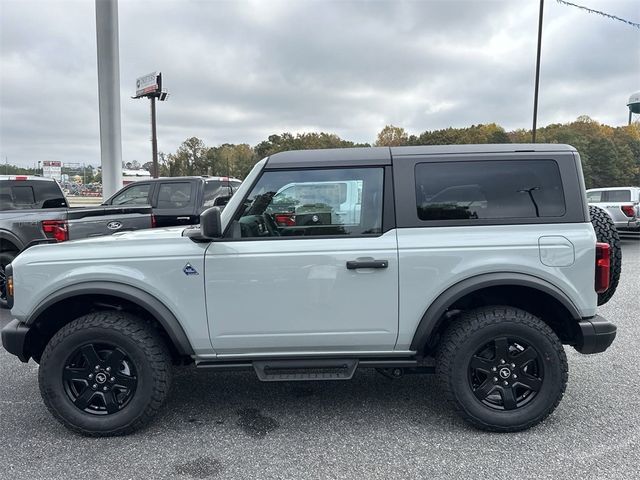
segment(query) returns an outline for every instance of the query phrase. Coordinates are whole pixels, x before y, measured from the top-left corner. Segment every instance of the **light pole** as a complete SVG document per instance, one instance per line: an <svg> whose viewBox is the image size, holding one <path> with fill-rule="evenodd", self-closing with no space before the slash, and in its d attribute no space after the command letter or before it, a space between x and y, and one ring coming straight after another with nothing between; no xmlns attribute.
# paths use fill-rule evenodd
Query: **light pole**
<svg viewBox="0 0 640 480"><path fill-rule="evenodd" d="M122 172L121 165L122 151L121 142L119 52L118 29L118 5L117 0L95 0L96 22L99 108L101 157L103 192L104 196L108 197L122 187Z"/></svg>
<svg viewBox="0 0 640 480"><path fill-rule="evenodd" d="M535 79L534 98L533 117L532 134L532 143L536 143L537 114L538 106L539 82L541 52L542 31L543 19L544 0L540 0L538 28L537 50L536 65Z"/></svg>

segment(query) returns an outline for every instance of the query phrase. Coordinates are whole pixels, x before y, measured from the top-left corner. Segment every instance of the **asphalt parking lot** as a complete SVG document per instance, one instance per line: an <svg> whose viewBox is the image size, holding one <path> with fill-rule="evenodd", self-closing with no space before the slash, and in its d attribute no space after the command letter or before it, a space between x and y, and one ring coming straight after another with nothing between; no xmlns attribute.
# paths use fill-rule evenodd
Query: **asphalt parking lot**
<svg viewBox="0 0 640 480"><path fill-rule="evenodd" d="M360 371L352 382L286 383L260 383L252 373L214 373L186 368L178 369L168 406L150 427L129 437L89 439L68 432L49 415L40 398L37 383L37 366L32 361L26 366L0 348L0 479L143 478L165 479L242 478L276 479L335 478L373 479L496 478L640 478L640 239L623 240L623 275L616 296L598 312L618 324L618 336L612 347L602 355L584 356L567 347L571 373L566 394L557 411L544 423L528 431L515 434L490 434L473 430L458 419L444 403L433 376L409 376L393 381L374 372ZM9 311L1 310L0 327L10 320Z"/></svg>

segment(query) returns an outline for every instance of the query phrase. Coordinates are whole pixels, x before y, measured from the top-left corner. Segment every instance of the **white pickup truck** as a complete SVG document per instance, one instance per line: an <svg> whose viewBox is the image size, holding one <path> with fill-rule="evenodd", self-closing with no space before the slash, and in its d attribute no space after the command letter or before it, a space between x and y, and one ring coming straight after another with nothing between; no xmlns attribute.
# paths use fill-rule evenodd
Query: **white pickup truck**
<svg viewBox="0 0 640 480"><path fill-rule="evenodd" d="M640 233L640 187L612 187L610 188L600 188L587 190L587 200L590 205L594 205L606 210L615 223L616 228L620 231L636 232Z"/></svg>

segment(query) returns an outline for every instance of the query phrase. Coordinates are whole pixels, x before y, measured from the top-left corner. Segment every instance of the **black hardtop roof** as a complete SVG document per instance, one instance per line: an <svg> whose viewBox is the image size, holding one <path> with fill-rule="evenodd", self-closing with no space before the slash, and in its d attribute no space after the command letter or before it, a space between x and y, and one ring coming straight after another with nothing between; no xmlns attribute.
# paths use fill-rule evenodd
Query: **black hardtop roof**
<svg viewBox="0 0 640 480"><path fill-rule="evenodd" d="M512 144L480 144L458 145L412 146L388 147L367 147L286 151L274 154L268 157L266 168L284 168L298 166L303 164L321 167L334 165L338 162L343 162L354 166L363 165L390 165L392 156L396 158L405 156L424 155L468 154L531 152L565 152L576 151L573 146L562 144Z"/></svg>

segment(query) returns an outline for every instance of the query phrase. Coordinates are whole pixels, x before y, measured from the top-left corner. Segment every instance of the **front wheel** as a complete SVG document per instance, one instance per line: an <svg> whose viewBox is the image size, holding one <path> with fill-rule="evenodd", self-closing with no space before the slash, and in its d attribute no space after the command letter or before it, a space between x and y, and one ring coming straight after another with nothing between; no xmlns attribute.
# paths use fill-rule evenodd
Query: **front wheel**
<svg viewBox="0 0 640 480"><path fill-rule="evenodd" d="M436 357L436 370L438 377L449 400L466 421L483 430L506 432L523 430L534 426L552 413L559 403L565 390L568 377L568 365L563 347L555 333L540 319L522 310L510 307L494 306L467 311L448 328L442 338Z"/></svg>
<svg viewBox="0 0 640 480"><path fill-rule="evenodd" d="M169 390L171 375L171 362L167 347L155 329L140 319L124 312L106 311L88 314L69 323L54 335L47 345L41 359L39 371L39 382L41 394L48 409L64 426L76 432L90 436L107 436L131 433L146 424L157 412L164 402Z"/></svg>

